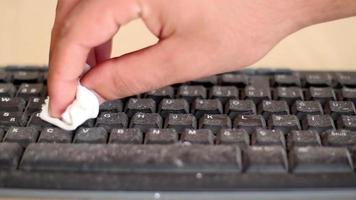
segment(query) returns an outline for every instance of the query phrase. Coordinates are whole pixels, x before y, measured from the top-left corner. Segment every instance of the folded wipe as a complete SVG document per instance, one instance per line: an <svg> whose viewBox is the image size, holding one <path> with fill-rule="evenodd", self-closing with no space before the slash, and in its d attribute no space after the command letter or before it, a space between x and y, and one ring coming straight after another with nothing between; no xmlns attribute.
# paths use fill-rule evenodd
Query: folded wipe
<svg viewBox="0 0 356 200"><path fill-rule="evenodd" d="M98 116L100 103L98 98L96 94L92 91L83 86L78 82L77 90L76 93L76 97L72 104L67 107L65 111L60 118L54 118L49 115L49 97L46 99L41 111L40 116L41 119L57 126L63 129L68 130L74 130L88 119L95 118Z"/></svg>

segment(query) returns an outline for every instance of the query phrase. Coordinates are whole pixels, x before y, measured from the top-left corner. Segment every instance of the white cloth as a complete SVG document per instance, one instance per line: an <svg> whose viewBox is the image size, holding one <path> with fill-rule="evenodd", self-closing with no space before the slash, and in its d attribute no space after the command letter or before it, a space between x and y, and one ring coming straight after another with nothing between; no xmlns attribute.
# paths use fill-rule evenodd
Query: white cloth
<svg viewBox="0 0 356 200"><path fill-rule="evenodd" d="M45 101L42 107L42 110L40 114L41 119L57 126L63 129L68 130L74 130L88 119L95 118L98 116L99 110L100 101L96 94L92 91L83 86L78 82L77 90L76 93L76 97L72 104L67 107L65 111L60 118L54 118L49 115L49 108L48 110L49 102L49 96ZM88 69L87 65L85 68Z"/></svg>

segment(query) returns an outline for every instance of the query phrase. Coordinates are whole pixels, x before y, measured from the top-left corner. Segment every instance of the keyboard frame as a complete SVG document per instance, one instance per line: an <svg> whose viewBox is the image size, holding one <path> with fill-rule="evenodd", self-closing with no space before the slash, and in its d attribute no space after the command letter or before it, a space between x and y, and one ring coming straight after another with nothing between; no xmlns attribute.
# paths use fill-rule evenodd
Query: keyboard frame
<svg viewBox="0 0 356 200"><path fill-rule="evenodd" d="M162 172L152 173L153 172L113 173L73 172L33 171L29 173L25 171L10 171L6 172L0 172L0 182L6 183L5 188L24 188L33 189L40 188L44 189L77 190L100 190L115 191L120 190L133 191L220 191L279 190L304 189L308 190L312 188L347 188L356 190L356 174L341 173L329 174L270 174L256 173L252 174L246 173L191 173L187 172L181 173Z"/></svg>
<svg viewBox="0 0 356 200"><path fill-rule="evenodd" d="M229 191L209 192L163 192L158 190L150 192L134 191L92 191L50 190L5 189L0 189L0 200L4 200L10 198L17 198L23 200L30 199L68 199L73 200L84 199L88 200L107 199L134 200L148 199L157 200L179 200L184 199L199 200L203 199L208 200L224 199L225 200L236 200L237 198L240 200L273 200L277 199L300 200L311 200L309 199L318 200L354 200L356 197L356 189L340 189L336 188L334 189L317 189L305 190L299 189L279 191L262 191L258 190L244 191L237 191L233 192Z"/></svg>
<svg viewBox="0 0 356 200"><path fill-rule="evenodd" d="M50 176L46 176L44 172L33 173L29 174L25 172L18 171L5 174L0 171L0 181L9 178L13 180L21 181L24 185L31 185L35 188L37 183L46 184L49 189L24 189L19 188L15 189L8 187L4 188L0 186L0 200L4 197L33 198L75 198L96 199L103 198L114 199L120 197L120 199L181 199L185 197L189 197L189 199L214 199L218 198L229 199L236 199L237 196L242 199L295 199L356 199L356 174L342 174L326 175L322 174L312 175L304 175L284 174L282 179L276 174L231 174L227 173L211 174L203 174L203 177L199 181L195 174L166 174L162 173L158 174L142 174L136 173L131 175L110 173L104 174L82 173L78 174L74 173L61 172L55 173L63 179L59 185L66 186L69 188L62 187L58 190L53 188L58 187L58 182L52 182L46 178L51 178ZM31 71L47 71L45 67L6 67L0 69L12 71L22 70ZM120 182L123 185L117 185L108 190L98 189L99 183L93 180L106 180L100 183L102 188L107 188L111 184ZM327 72L334 73L343 71L296 71L302 74L316 72ZM80 188L77 182L83 182L87 181L87 188ZM76 186L79 190L69 190L70 186ZM208 184L213 182L219 186L218 188ZM322 184L333 181L333 187L327 184ZM288 179L293 179L293 183L288 185ZM188 188L183 185L188 182L191 184ZM156 180L157 176L161 176L160 182ZM269 180L269 182L259 182L262 180ZM204 178L205 184L200 181ZM95 191L89 191L88 188L91 190L95 188ZM247 69L252 71L255 69ZM296 184L296 177L298 181Z"/></svg>

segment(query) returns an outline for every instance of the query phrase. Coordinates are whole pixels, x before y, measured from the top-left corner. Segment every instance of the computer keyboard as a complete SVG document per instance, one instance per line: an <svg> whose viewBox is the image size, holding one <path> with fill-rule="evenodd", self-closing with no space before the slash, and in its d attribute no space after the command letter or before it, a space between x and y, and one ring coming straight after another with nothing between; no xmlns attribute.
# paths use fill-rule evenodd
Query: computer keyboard
<svg viewBox="0 0 356 200"><path fill-rule="evenodd" d="M98 117L87 121L75 131L64 131L41 120L38 114L46 96L47 69L38 67L7 67L0 70L0 188L52 189L65 190L117 190L204 191L276 190L303 188L356 188L356 72L335 72L250 69L217 75L185 83L177 84L138 95L105 103L100 106L100 113Z"/></svg>

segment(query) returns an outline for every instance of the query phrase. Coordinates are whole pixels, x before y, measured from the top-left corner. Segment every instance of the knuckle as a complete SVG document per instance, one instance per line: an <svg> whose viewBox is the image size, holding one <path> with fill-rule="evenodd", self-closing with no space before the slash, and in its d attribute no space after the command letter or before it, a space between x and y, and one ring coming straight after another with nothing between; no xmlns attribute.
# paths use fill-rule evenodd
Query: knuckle
<svg viewBox="0 0 356 200"><path fill-rule="evenodd" d="M61 25L61 27L58 32L58 37L61 38L65 38L67 36L71 29L72 25L72 21L69 19L67 20L65 20Z"/></svg>

